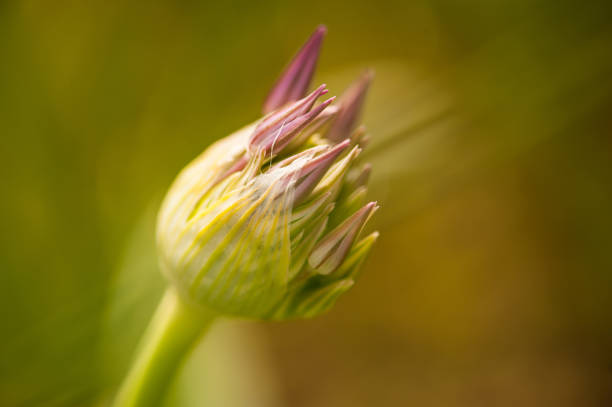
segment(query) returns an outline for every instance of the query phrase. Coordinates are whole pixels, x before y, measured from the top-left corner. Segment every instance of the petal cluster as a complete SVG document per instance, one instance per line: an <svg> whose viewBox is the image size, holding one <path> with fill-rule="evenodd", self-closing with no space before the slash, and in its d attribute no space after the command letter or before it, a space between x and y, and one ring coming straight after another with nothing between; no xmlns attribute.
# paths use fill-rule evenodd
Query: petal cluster
<svg viewBox="0 0 612 407"><path fill-rule="evenodd" d="M329 91L323 84L307 95L326 29L319 27L290 63L270 93L264 105L265 117L212 145L181 172L167 194L158 217L157 240L161 269L187 301L209 307L221 313L261 318L282 319L314 316L328 309L340 295L353 285L358 269L378 236L377 231L362 238L362 229L378 207L375 202L366 203L367 184L371 168L369 164L360 162L359 155L367 138L365 130L357 121L373 74L366 71L336 102L334 97L318 102Z"/></svg>

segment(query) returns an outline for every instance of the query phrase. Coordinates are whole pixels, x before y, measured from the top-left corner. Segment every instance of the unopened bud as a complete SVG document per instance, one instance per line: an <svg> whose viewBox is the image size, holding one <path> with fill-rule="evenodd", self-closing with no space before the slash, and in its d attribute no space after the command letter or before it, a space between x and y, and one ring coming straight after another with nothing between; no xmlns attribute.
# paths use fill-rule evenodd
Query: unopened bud
<svg viewBox="0 0 612 407"><path fill-rule="evenodd" d="M294 59L268 97L264 109L268 114L263 118L212 145L181 172L166 195L158 217L157 240L161 269L186 301L207 307L219 313L261 318L281 319L313 316L328 309L340 294L353 285L356 270L367 254L375 239L371 236L358 240L364 225L378 207L374 202L363 205L370 168L366 165L359 170L353 167L361 149L359 132L350 138L369 80L369 76L347 91L339 108L332 105L333 97L317 105L317 99L328 92L324 84L305 96L312 76L325 30L321 26Z"/></svg>

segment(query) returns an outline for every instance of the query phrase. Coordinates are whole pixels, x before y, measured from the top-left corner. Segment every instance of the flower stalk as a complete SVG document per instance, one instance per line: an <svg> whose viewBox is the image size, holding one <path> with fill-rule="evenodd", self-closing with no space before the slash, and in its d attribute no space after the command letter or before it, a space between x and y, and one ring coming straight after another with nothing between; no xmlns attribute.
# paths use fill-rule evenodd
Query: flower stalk
<svg viewBox="0 0 612 407"><path fill-rule="evenodd" d="M209 327L218 314L187 303L179 297L176 291L170 286L164 295L144 335L137 352L137 357L134 361L129 372L120 389L113 406L118 407L146 407L160 405L164 398L166 390L172 382L177 370L195 343Z"/></svg>

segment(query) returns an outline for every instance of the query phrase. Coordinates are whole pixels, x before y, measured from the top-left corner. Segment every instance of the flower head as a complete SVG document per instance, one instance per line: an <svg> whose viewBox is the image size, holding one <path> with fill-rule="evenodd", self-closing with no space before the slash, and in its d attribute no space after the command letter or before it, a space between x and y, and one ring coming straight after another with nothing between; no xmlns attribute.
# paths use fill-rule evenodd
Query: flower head
<svg viewBox="0 0 612 407"><path fill-rule="evenodd" d="M314 316L328 309L342 293L352 286L358 269L378 236L376 232L364 237L359 236L365 224L378 207L375 202L366 203L365 198L370 166L357 161L366 134L363 127L356 127L359 114L372 74L368 72L346 91L336 107L334 97L318 102L329 91L323 84L307 95L325 31L325 27L319 27L290 63L270 93L264 105L265 117L220 140L208 148L179 174L166 196L158 217L157 239L161 268L183 297L190 302L204 305L221 313L261 318L280 319Z"/></svg>

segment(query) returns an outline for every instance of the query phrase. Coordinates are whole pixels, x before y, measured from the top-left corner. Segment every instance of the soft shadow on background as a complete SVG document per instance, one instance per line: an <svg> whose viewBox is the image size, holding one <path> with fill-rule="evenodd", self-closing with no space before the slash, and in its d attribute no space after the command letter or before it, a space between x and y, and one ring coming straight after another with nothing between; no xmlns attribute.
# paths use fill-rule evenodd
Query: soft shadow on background
<svg viewBox="0 0 612 407"><path fill-rule="evenodd" d="M329 30L315 81L325 81L336 95L366 66L377 70L364 120L373 138L367 157L375 167L369 195L382 203L374 223L382 235L357 284L329 314L314 320L283 323L223 322L195 352L166 404L196 407L206 396L210 406L603 406L612 405L612 55L612 7L608 1L420 0L413 1L218 2L0 2L0 124L3 184L0 202L0 288L0 406L104 406L113 392L163 284L157 270L153 242L155 211L164 191L180 168L210 143L258 117L262 101L280 70L316 26L325 22Z"/></svg>

